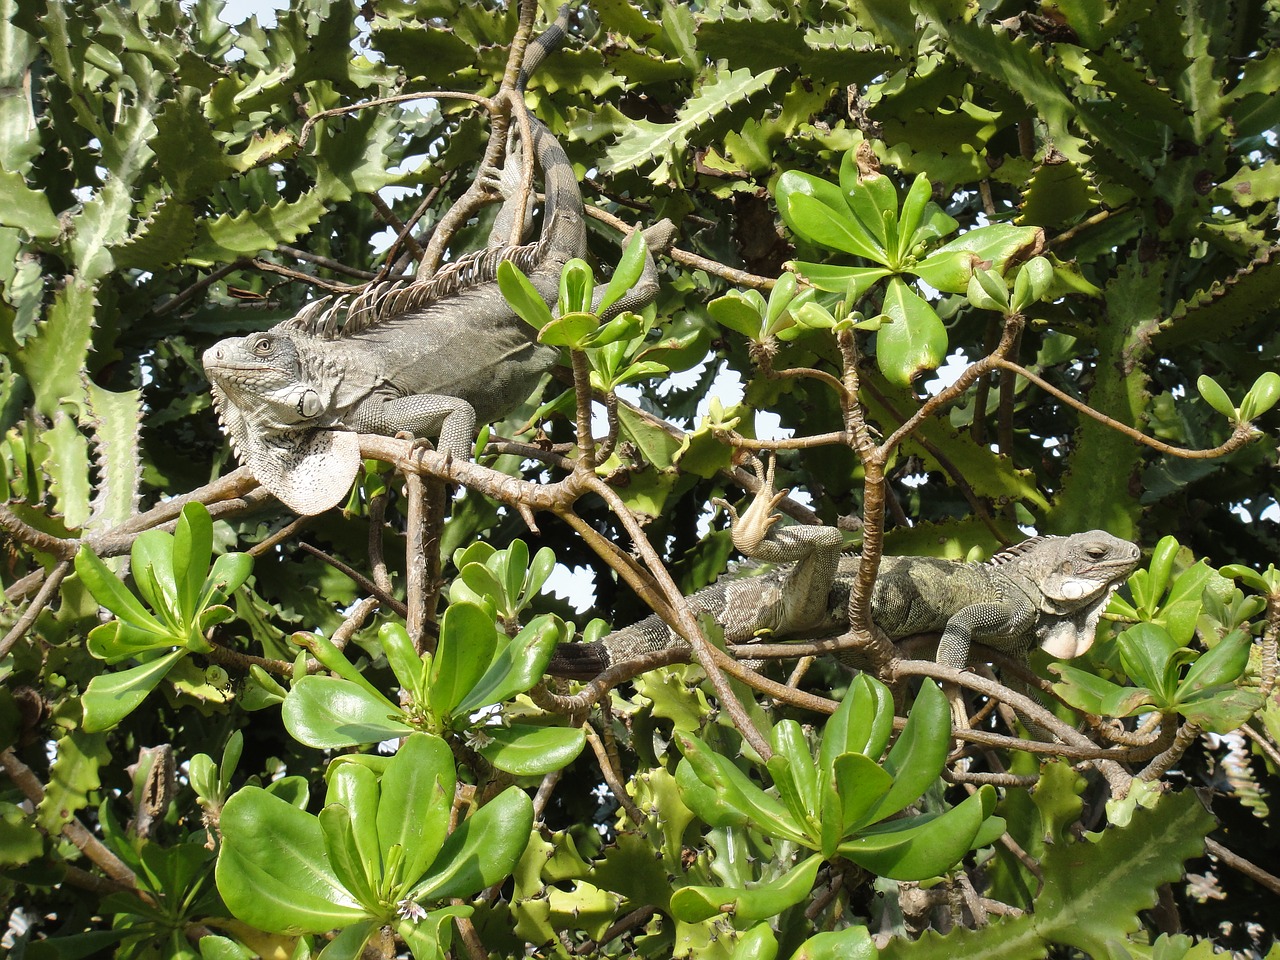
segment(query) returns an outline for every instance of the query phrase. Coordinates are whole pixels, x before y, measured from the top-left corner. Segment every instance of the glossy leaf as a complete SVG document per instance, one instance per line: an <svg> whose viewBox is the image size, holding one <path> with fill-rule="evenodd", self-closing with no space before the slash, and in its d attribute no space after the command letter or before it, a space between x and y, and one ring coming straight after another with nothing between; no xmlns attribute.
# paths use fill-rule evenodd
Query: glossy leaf
<svg viewBox="0 0 1280 960"><path fill-rule="evenodd" d="M841 840L880 816L879 809L892 789L894 781L891 775L882 767L862 754L843 754L838 757L826 779L822 804L824 835L829 817L835 822ZM826 856L832 856L834 851L829 853L824 849Z"/></svg>
<svg viewBox="0 0 1280 960"><path fill-rule="evenodd" d="M389 621L379 627L378 635L380 644L397 681L404 690L408 691L416 702L425 700L427 687L425 683L423 658L417 652L407 631L402 625Z"/></svg>
<svg viewBox="0 0 1280 960"><path fill-rule="evenodd" d="M540 776L562 768L577 758L585 744L585 733L578 727L548 727L514 723L507 727L486 727L481 729L483 743L476 750L496 768L517 776Z"/></svg>
<svg viewBox="0 0 1280 960"><path fill-rule="evenodd" d="M884 684L866 674L860 674L851 683L838 709L827 721L824 727L820 750L820 768L825 771L833 770L836 756L848 753L865 754L874 760L881 756L892 732L893 716L893 696Z"/></svg>
<svg viewBox="0 0 1280 960"><path fill-rule="evenodd" d="M594 309L599 314L603 314L639 281L644 269L647 255L647 246L642 232L637 231L628 239L618 264L599 302Z"/></svg>
<svg viewBox="0 0 1280 960"><path fill-rule="evenodd" d="M196 501L183 505L173 536L172 562L179 610L184 620L189 622L195 617L201 598L212 552L212 522L205 506Z"/></svg>
<svg viewBox="0 0 1280 960"><path fill-rule="evenodd" d="M734 290L725 295L714 300L708 305L708 313L716 322L741 334L751 340L758 341L762 338L764 317L767 307L762 297L755 290L741 291Z"/></svg>
<svg viewBox="0 0 1280 960"><path fill-rule="evenodd" d="M87 546L82 544L76 555L74 563L77 574L96 601L117 616L139 629L146 630L160 636L168 636L169 632L141 603L137 598Z"/></svg>
<svg viewBox="0 0 1280 960"><path fill-rule="evenodd" d="M893 786L873 812L875 819L882 819L900 811L920 797L940 776L950 745L950 707L946 697L936 683L926 677L912 707L905 727L885 759L883 768L894 779Z"/></svg>
<svg viewBox="0 0 1280 960"><path fill-rule="evenodd" d="M572 313L592 313L592 293L594 286L594 276L590 265L578 258L569 260L561 270L558 305L562 315Z"/></svg>
<svg viewBox="0 0 1280 960"><path fill-rule="evenodd" d="M792 261L785 265L818 290L842 295L850 302L858 300L878 281L891 275L893 271L883 267L860 267Z"/></svg>
<svg viewBox="0 0 1280 960"><path fill-rule="evenodd" d="M876 960L879 953L867 928L863 926L852 926L841 930L818 933L806 940L792 956L791 960Z"/></svg>
<svg viewBox="0 0 1280 960"><path fill-rule="evenodd" d="M1181 646L1166 630L1156 624L1136 624L1123 632L1118 639L1121 661L1127 674L1141 685L1151 690L1162 704L1170 704L1175 696L1177 677L1177 662L1175 657Z"/></svg>
<svg viewBox="0 0 1280 960"><path fill-rule="evenodd" d="M1224 390L1214 379L1206 375L1200 375L1197 380L1197 389L1206 402L1216 411L1229 419L1233 420L1237 419L1237 410Z"/></svg>
<svg viewBox="0 0 1280 960"><path fill-rule="evenodd" d="M670 902L671 912L678 919L687 923L696 923L727 912L742 923L751 923L769 918L804 900L812 889L822 857L814 854L789 869L778 879L748 888L718 887L693 885L681 887L673 893Z"/></svg>
<svg viewBox="0 0 1280 960"><path fill-rule="evenodd" d="M378 776L369 766L353 763L332 764L326 774L328 782L325 809L340 807L348 818L352 841L360 863L367 866L366 876L371 882L382 874L383 856L378 835L377 821L380 793ZM359 889L348 884L348 888L355 891Z"/></svg>
<svg viewBox="0 0 1280 960"><path fill-rule="evenodd" d="M336 749L402 737L414 732L414 728L403 720L404 712L381 697L371 695L363 688L344 679L313 674L296 681L282 705L282 719L290 735L304 744L320 749Z"/></svg>
<svg viewBox="0 0 1280 960"><path fill-rule="evenodd" d="M345 806L339 803L330 803L318 815L328 865L343 888L370 913L378 911L378 900L373 883L380 871L381 863L364 861L356 842L351 814Z"/></svg>
<svg viewBox="0 0 1280 960"><path fill-rule="evenodd" d="M803 844L807 841L804 832L792 821L787 810L779 801L765 793L730 760L707 747L695 738L681 737L679 741L684 755L697 779L712 791L719 805L724 805L744 816L750 823L767 835L790 840ZM686 798L687 803L696 803L699 798L693 794Z"/></svg>
<svg viewBox="0 0 1280 960"><path fill-rule="evenodd" d="M164 678L174 666L189 653L185 649L179 648L163 656L126 670L100 674L91 679L83 693L84 729L89 732L103 731L112 728L141 704L146 697Z"/></svg>
<svg viewBox="0 0 1280 960"><path fill-rule="evenodd" d="M552 346L579 348L587 338L594 334L600 326L600 321L594 314L583 312L571 312L554 319L540 328L538 335L539 342Z"/></svg>
<svg viewBox="0 0 1280 960"><path fill-rule="evenodd" d="M512 785L465 821L449 836L427 874L409 894L409 898L418 901L429 899L466 898L506 878L511 873L528 843L533 821L532 800L519 788Z"/></svg>
<svg viewBox="0 0 1280 960"><path fill-rule="evenodd" d="M542 615L533 620L521 630L519 634L497 653L486 671L455 707L455 715L466 715L482 707L502 702L527 690L541 679L554 651L564 632L564 623L553 615Z"/></svg>
<svg viewBox="0 0 1280 960"><path fill-rule="evenodd" d="M788 762L802 808L815 816L819 806L819 774L803 731L796 721L788 718L777 722L771 733L771 741L776 754L785 758Z"/></svg>
<svg viewBox="0 0 1280 960"><path fill-rule="evenodd" d="M337 878L328 862L321 825L317 818L258 787L245 787L230 798L223 809L219 823L223 838L216 869L217 886L225 903L236 917L264 931L289 934L320 933L367 918L367 912Z"/></svg>
<svg viewBox="0 0 1280 960"><path fill-rule="evenodd" d="M1219 640L1213 648L1199 657L1190 667L1178 687L1178 696L1183 698L1216 686L1232 683L1242 675L1247 666L1252 645L1252 638L1242 630L1235 630Z"/></svg>
<svg viewBox="0 0 1280 960"><path fill-rule="evenodd" d="M430 701L433 712L439 717L452 716L461 701L467 696L489 669L498 645L498 633L491 614L487 609L470 603L452 603L446 610L440 624L440 638L429 672Z"/></svg>
<svg viewBox="0 0 1280 960"><path fill-rule="evenodd" d="M865 830L856 838L841 845L839 853L878 875L901 881L920 881L943 873L961 860L971 847L983 823L993 812L996 798L993 787L985 785L954 808L941 815L925 815L887 822Z"/></svg>
<svg viewBox="0 0 1280 960"><path fill-rule="evenodd" d="M526 276L510 261L503 261L498 265L497 278L500 290L510 306L519 317L534 328L540 330L552 321L553 317L550 308Z"/></svg>
<svg viewBox="0 0 1280 960"><path fill-rule="evenodd" d="M802 237L834 250L863 257L876 263L892 266L889 253L882 246L875 235L868 232L865 225L846 214L842 215L810 195L798 194L790 198L789 208L795 221L794 230Z"/></svg>
<svg viewBox="0 0 1280 960"><path fill-rule="evenodd" d="M945 357L948 343L946 329L932 307L898 278L892 278L887 286L882 312L891 321L880 328L876 336L876 364L889 381L907 387L918 373L938 367Z"/></svg>
<svg viewBox="0 0 1280 960"><path fill-rule="evenodd" d="M438 737L419 733L408 737L391 759L380 781L380 801L376 816L376 826L383 862L389 859L393 847L400 846L404 857L402 883L414 884L439 855L447 833L454 792L455 776L453 756L446 742Z"/></svg>

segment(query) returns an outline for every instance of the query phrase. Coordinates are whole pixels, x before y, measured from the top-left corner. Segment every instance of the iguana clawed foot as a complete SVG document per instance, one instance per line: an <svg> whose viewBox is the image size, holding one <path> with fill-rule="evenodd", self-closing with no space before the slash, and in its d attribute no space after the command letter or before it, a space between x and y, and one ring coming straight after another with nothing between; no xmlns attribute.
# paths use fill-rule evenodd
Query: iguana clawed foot
<svg viewBox="0 0 1280 960"><path fill-rule="evenodd" d="M755 457L751 459L752 470L760 484L749 507L739 516L735 508L724 500L717 498L712 501L724 507L729 514L732 522L732 540L736 549L747 556L755 556L770 529L781 518L775 511L777 505L790 493L789 488L775 492L774 488L777 457L770 456L767 469Z"/></svg>

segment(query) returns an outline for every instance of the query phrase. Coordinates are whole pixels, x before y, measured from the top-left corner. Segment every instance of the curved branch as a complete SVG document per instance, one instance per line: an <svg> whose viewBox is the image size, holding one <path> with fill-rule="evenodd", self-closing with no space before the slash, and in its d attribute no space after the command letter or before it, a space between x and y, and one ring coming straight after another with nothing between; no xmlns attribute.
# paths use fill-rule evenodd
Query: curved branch
<svg viewBox="0 0 1280 960"><path fill-rule="evenodd" d="M1214 448L1197 450L1175 446L1145 435L1140 431L1105 415L1073 397L1017 364L1001 358L991 358L995 367L1018 374L1077 411L1117 431L1137 442L1160 452L1185 459L1213 459L1235 451L1262 434L1247 423L1239 423L1234 426L1232 434L1228 440Z"/></svg>

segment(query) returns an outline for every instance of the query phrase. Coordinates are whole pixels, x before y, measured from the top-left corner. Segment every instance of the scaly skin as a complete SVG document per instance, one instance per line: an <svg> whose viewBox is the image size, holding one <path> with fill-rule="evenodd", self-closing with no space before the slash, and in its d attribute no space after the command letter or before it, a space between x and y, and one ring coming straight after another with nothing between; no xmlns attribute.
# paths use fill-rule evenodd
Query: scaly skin
<svg viewBox="0 0 1280 960"><path fill-rule="evenodd" d="M353 303L318 301L264 333L222 340L204 353L203 362L222 424L238 455L262 485L299 514L316 514L342 501L360 466L357 433L437 438L440 451L468 460L477 425L503 418L530 398L541 377L558 362L560 350L536 342L536 332L513 312L497 286L498 263L510 259L524 271L547 304L555 304L564 263L587 252L583 203L572 164L548 128L532 119L532 148L541 171L546 199L540 240L528 246L490 248L460 259L425 281L396 280L370 284ZM657 270L650 256L639 285L610 312L642 308L657 292ZM560 21L530 45L519 84L564 34ZM651 250L668 245L675 229L666 221L645 232ZM498 181L510 187L509 168Z"/></svg>
<svg viewBox="0 0 1280 960"><path fill-rule="evenodd" d="M1061 659L1078 656L1091 646L1098 619L1114 591L1138 565L1138 547L1097 529L1066 537L1036 537L996 554L985 563L971 564L926 557L883 557L871 601L872 620L891 639L941 631L936 662L960 669L967 665L974 642L1021 657L1037 644ZM766 634L771 639L814 639L842 632L848 628L848 599L858 571L859 557L842 553L840 531L825 526L776 526L775 505L783 494L774 494L772 464L756 497L740 518L731 511L734 545L749 558L785 564L759 575L720 581L688 598L696 611L709 613L723 629L727 643L741 644ZM655 615L593 643L561 646L547 670L553 675L588 679L615 665L658 650L686 643Z"/></svg>

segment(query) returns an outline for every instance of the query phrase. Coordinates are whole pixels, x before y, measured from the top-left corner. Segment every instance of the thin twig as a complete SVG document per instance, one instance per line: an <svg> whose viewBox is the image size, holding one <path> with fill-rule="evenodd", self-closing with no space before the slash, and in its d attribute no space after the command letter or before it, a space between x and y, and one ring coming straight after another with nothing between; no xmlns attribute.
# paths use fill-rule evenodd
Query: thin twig
<svg viewBox="0 0 1280 960"><path fill-rule="evenodd" d="M154 900L147 892L138 888L136 875L76 818L72 817L60 827L59 832L106 874L109 879L121 889L137 896L146 903L154 905ZM37 806L44 800L45 792L43 785L27 765L20 760L11 748L5 748L0 754L0 764L8 776L33 805Z"/></svg>
<svg viewBox="0 0 1280 960"><path fill-rule="evenodd" d="M306 542L300 542L299 547L331 566L355 582L362 592L371 594L401 617L407 617L408 609L406 604L385 593L374 583L358 571L335 557Z"/></svg>
<svg viewBox="0 0 1280 960"><path fill-rule="evenodd" d="M5 637L0 642L0 660L6 657L15 644L32 626L42 610L51 602L65 576L72 570L72 563L65 559L53 568L39 591Z"/></svg>
<svg viewBox="0 0 1280 960"><path fill-rule="evenodd" d="M1213 855L1228 866L1243 874L1269 890L1275 894L1280 894L1280 878L1266 871L1249 861L1241 857L1211 838L1206 838L1205 843L1206 853Z"/></svg>
<svg viewBox="0 0 1280 960"><path fill-rule="evenodd" d="M584 722L581 727L595 756L603 778L616 799L636 827L642 827L647 819L627 793L618 772L614 767L601 739L589 722Z"/></svg>

